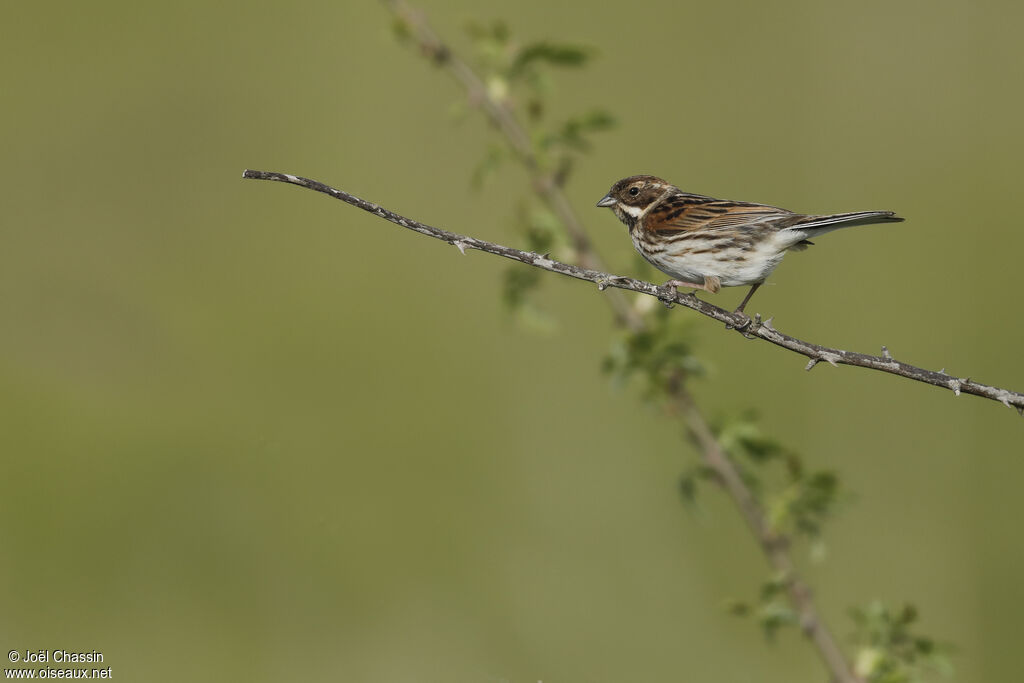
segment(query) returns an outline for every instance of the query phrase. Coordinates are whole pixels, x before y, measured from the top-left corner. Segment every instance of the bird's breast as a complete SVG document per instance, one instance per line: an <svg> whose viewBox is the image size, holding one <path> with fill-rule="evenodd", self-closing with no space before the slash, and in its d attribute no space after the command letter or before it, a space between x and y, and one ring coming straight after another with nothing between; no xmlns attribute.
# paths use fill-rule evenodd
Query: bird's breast
<svg viewBox="0 0 1024 683"><path fill-rule="evenodd" d="M692 282L703 282L703 278L713 276L719 278L722 286L737 286L748 285L763 281L781 261L785 253L773 240L758 241L743 235L730 235L726 233L713 233L702 235L696 231L681 232L669 234L655 233L639 228L633 228L630 232L635 248L647 261L672 278Z"/></svg>

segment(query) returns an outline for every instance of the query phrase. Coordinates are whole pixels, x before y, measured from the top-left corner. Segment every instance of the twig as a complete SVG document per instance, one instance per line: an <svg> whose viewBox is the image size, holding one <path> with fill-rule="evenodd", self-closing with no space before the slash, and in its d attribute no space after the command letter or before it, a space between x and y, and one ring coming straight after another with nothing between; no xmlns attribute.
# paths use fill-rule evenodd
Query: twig
<svg viewBox="0 0 1024 683"><path fill-rule="evenodd" d="M781 577L798 617L802 631L814 644L822 659L837 683L854 683L860 680L852 672L835 638L817 612L811 591L798 574L788 551L788 538L774 532L766 522L766 515L735 467L718 442L685 386L679 386L676 392L676 404L682 412L691 436L702 453L705 464L714 472L718 482L733 500L776 574Z"/></svg>
<svg viewBox="0 0 1024 683"><path fill-rule="evenodd" d="M470 102L479 106L493 124L500 129L512 150L530 173L534 190L547 204L564 226L581 265L585 268L602 271L606 268L556 179L542 168L534 151L528 134L520 124L507 102L496 100L476 73L450 49L429 26L422 14L400 0L384 0L384 3L409 30L418 47L437 65L445 68L464 89ZM616 292L609 301L617 322L633 329L638 329L642 324L640 318Z"/></svg>
<svg viewBox="0 0 1024 683"><path fill-rule="evenodd" d="M294 184L329 195L406 228L457 246L461 250L474 249L504 257L546 270L597 284L599 289L616 288L653 296L668 305L679 304L734 328L746 337L761 339L809 358L808 370L821 360L834 365L846 365L867 368L951 390L957 395L965 393L990 399L1014 408L1024 416L1024 394L980 383L969 378L960 379L941 371L928 370L885 357L835 349L808 342L780 332L773 327L771 319L763 322L721 308L696 297L644 281L556 261L545 255L525 251L436 228L402 216L389 210L314 180L282 173L246 170L243 178L269 180Z"/></svg>

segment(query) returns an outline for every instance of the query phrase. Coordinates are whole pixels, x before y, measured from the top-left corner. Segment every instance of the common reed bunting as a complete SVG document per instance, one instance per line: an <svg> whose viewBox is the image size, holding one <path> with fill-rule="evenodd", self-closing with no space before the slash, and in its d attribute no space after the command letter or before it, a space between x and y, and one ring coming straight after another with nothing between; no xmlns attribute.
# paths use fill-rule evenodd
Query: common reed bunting
<svg viewBox="0 0 1024 683"><path fill-rule="evenodd" d="M724 200L684 192L660 178L648 175L636 175L617 181L596 206L610 208L628 228L635 248L649 262L672 278L665 287L687 287L717 293L721 287L752 285L736 312L742 312L753 294L782 260L787 251L800 251L812 244L808 239L840 228L904 220L889 211L867 211L826 215L806 215L767 205Z"/></svg>

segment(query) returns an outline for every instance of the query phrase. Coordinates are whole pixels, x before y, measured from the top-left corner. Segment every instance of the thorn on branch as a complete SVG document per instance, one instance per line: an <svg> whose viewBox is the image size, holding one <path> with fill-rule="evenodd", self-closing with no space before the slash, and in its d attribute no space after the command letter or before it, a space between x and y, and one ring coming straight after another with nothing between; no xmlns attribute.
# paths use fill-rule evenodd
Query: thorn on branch
<svg viewBox="0 0 1024 683"><path fill-rule="evenodd" d="M819 362L823 360L828 362L834 367L839 367L837 362L840 358L838 355L824 352L820 352L818 356L812 357L805 368L805 370L810 370Z"/></svg>
<svg viewBox="0 0 1024 683"><path fill-rule="evenodd" d="M774 316L770 316L763 324L763 328L764 327L770 331L774 332L776 331L773 326Z"/></svg>
<svg viewBox="0 0 1024 683"><path fill-rule="evenodd" d="M882 350L882 357L886 360L893 360L893 358L888 349L884 344L881 348Z"/></svg>
<svg viewBox="0 0 1024 683"><path fill-rule="evenodd" d="M454 246L459 250L462 255L466 256L466 247L469 246L468 243L462 240L455 240L450 243Z"/></svg>
<svg viewBox="0 0 1024 683"><path fill-rule="evenodd" d="M949 388L954 392L955 396L959 396L961 392L961 381L954 379L948 383Z"/></svg>

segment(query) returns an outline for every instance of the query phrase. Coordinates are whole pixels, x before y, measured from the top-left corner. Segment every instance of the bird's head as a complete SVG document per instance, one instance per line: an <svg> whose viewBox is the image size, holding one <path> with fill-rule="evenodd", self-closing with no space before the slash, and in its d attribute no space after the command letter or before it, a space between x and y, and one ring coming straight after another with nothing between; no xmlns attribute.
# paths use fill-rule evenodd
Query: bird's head
<svg viewBox="0 0 1024 683"><path fill-rule="evenodd" d="M597 203L598 207L610 207L625 224L630 225L637 219L654 203L663 197L667 190L675 189L672 185L657 177L649 175L637 175L618 180L603 198Z"/></svg>

